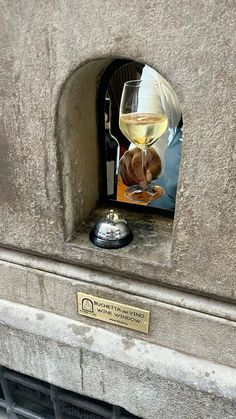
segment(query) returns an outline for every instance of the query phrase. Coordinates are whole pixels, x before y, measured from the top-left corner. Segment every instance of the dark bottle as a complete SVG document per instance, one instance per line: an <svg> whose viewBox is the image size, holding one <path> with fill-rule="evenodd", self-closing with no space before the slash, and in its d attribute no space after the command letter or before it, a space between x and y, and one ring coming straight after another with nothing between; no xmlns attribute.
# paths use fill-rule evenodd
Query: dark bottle
<svg viewBox="0 0 236 419"><path fill-rule="evenodd" d="M110 100L106 98L105 117L105 139L106 161L106 167L107 189L107 194L108 198L112 199L116 199L117 193L117 181L119 161L120 148L118 140L111 134L110 117Z"/></svg>

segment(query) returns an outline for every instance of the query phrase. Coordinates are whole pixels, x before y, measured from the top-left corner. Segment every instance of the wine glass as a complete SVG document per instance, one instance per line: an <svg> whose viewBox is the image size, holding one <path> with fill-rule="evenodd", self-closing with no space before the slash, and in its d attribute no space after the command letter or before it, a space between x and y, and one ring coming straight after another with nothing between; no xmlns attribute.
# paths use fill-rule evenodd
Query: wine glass
<svg viewBox="0 0 236 419"><path fill-rule="evenodd" d="M168 125L168 120L166 107L161 87L158 82L152 86L145 84L143 80L133 80L125 83L123 89L120 107L119 123L120 129L126 138L137 147L141 150L142 160L142 167L145 179L145 165L147 150L166 132ZM160 193L160 188L151 183L142 184L129 186L126 190L126 196L133 200L147 202L159 199L163 192L162 188Z"/></svg>

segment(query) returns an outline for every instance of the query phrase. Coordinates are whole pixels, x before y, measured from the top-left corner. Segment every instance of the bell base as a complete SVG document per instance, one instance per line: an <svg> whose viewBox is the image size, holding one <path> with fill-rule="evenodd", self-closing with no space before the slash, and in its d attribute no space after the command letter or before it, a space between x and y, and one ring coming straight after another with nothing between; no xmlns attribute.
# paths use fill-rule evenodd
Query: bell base
<svg viewBox="0 0 236 419"><path fill-rule="evenodd" d="M160 199L163 195L164 194L164 190L162 187L153 185L152 184L148 184L142 188L140 185L133 185L127 188L125 192L126 197L134 201L143 202L147 203L156 200Z"/></svg>
<svg viewBox="0 0 236 419"><path fill-rule="evenodd" d="M120 239L114 240L104 240L100 238L97 237L94 232L94 229L92 229L89 235L89 238L92 243L98 247L108 249L116 249L121 248L131 243L133 239L133 235L132 232L128 232L130 233L126 236Z"/></svg>

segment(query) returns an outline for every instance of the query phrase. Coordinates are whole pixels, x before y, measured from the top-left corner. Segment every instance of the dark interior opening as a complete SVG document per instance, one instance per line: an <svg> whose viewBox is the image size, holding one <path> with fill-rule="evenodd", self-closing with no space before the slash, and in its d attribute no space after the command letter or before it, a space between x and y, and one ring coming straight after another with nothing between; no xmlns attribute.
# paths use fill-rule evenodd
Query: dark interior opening
<svg viewBox="0 0 236 419"><path fill-rule="evenodd" d="M118 161L124 154L129 149L130 143L122 133L119 127L119 109L123 86L126 81L131 80L137 80L142 78L142 71L145 65L128 59L116 59L109 65L105 69L102 75L98 86L97 95L97 120L98 136L100 151L100 175L101 179L100 186L100 192L101 202L114 205L120 207L124 207L140 211L147 211L153 213L158 213L172 218L174 216L175 202L175 195L177 187L178 172L181 153L181 143L177 144L175 153L174 149L169 144L164 158L172 153L171 157L175 164L174 176L167 180L168 187L172 181L171 189L173 204L168 204L165 209L165 203L159 207L154 205L146 205L123 199L125 188L118 171ZM108 176L114 176L113 187L110 187ZM178 124L179 131L182 127L182 115ZM108 135L107 122L109 126L110 135ZM115 147L120 148L117 153ZM110 165L112 159L113 167ZM115 145L115 140L118 145ZM119 155L116 159L116 154ZM166 193L168 196L168 189Z"/></svg>

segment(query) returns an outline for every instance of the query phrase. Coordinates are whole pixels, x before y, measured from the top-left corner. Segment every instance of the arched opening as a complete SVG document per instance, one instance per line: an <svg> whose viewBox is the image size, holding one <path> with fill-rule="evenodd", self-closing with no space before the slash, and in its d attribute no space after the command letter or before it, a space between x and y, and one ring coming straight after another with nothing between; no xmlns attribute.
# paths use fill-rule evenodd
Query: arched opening
<svg viewBox="0 0 236 419"><path fill-rule="evenodd" d="M98 202L106 202L120 204L140 206L140 203L129 202L125 197L125 185L118 173L118 163L129 148L129 142L119 130L119 103L124 82L132 78L141 79L145 65L128 59L112 58L103 58L91 61L78 68L67 80L63 86L58 105L57 124L57 134L59 141L59 155L65 220L65 233L66 239L70 238L74 231L96 206ZM163 184L163 178L168 186L173 189L172 205L165 206L165 199L159 199L159 203L154 202L143 205L155 210L167 210L173 213L174 208L181 148L181 141L178 141L178 146L173 152L174 134L171 140L165 149L162 158L163 162L162 177L155 181ZM119 156L113 160L113 164L109 164L107 141L107 122L109 122L109 130L119 144ZM168 173L167 169L175 159L175 181L170 184L173 179ZM167 92L172 97L177 97L166 80ZM181 128L181 117L178 122L170 128L176 131ZM165 156L170 155L169 162ZM112 173L116 176L111 180Z"/></svg>

